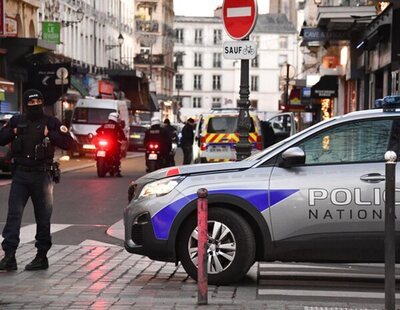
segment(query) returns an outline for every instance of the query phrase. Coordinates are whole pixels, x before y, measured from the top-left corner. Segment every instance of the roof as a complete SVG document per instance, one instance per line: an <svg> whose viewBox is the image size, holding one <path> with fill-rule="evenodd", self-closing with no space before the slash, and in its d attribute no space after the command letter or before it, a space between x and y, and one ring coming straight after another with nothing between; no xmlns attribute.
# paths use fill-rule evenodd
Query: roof
<svg viewBox="0 0 400 310"><path fill-rule="evenodd" d="M279 33L292 34L297 33L296 27L290 22L285 14L259 14L257 18L257 22L255 27L253 31L255 33Z"/></svg>
<svg viewBox="0 0 400 310"><path fill-rule="evenodd" d="M296 27L290 22L285 14L258 14L257 21L256 25L253 31L255 33L278 33L293 34L297 33ZM174 23L206 23L210 24L213 23L217 23L223 26L222 21L219 17L204 17L200 16L196 17L188 16L175 16Z"/></svg>

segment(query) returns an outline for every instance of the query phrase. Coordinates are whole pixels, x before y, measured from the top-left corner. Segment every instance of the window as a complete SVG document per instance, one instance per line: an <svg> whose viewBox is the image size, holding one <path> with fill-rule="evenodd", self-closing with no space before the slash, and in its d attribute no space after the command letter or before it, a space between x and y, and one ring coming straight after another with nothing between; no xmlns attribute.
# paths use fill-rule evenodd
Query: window
<svg viewBox="0 0 400 310"><path fill-rule="evenodd" d="M175 56L176 57L175 60L177 66L182 66L184 65L183 58L184 54L182 53L176 53Z"/></svg>
<svg viewBox="0 0 400 310"><path fill-rule="evenodd" d="M221 90L221 75L213 75L213 90Z"/></svg>
<svg viewBox="0 0 400 310"><path fill-rule="evenodd" d="M202 105L201 104L202 98L200 97L193 97L193 108L201 108Z"/></svg>
<svg viewBox="0 0 400 310"><path fill-rule="evenodd" d="M251 60L251 67L256 68L260 67L259 66L259 55L255 55L257 56L255 58Z"/></svg>
<svg viewBox="0 0 400 310"><path fill-rule="evenodd" d="M285 55L282 54L278 56L278 65L281 66L286 63L287 63L288 56L286 55Z"/></svg>
<svg viewBox="0 0 400 310"><path fill-rule="evenodd" d="M259 84L258 80L258 76L251 76L251 91L258 91L259 89L258 83Z"/></svg>
<svg viewBox="0 0 400 310"><path fill-rule="evenodd" d="M221 53L213 53L213 67L216 68L221 68L221 61L222 57Z"/></svg>
<svg viewBox="0 0 400 310"><path fill-rule="evenodd" d="M202 88L201 82L202 76L200 75L194 75L194 90L201 90Z"/></svg>
<svg viewBox="0 0 400 310"><path fill-rule="evenodd" d="M184 43L184 34L183 29L175 29L175 35L176 43Z"/></svg>
<svg viewBox="0 0 400 310"><path fill-rule="evenodd" d="M202 41L202 29L195 29L195 44L200 44L204 43Z"/></svg>
<svg viewBox="0 0 400 310"><path fill-rule="evenodd" d="M288 47L288 37L283 36L279 38L279 48L283 49L287 49Z"/></svg>
<svg viewBox="0 0 400 310"><path fill-rule="evenodd" d="M221 44L222 40L222 30L220 29L214 29L214 44Z"/></svg>
<svg viewBox="0 0 400 310"><path fill-rule="evenodd" d="M256 110L258 109L258 100L250 100L250 107Z"/></svg>
<svg viewBox="0 0 400 310"><path fill-rule="evenodd" d="M221 108L221 98L219 97L213 97L212 100L212 108Z"/></svg>
<svg viewBox="0 0 400 310"><path fill-rule="evenodd" d="M194 56L194 67L202 67L202 54L200 53L195 53Z"/></svg>
<svg viewBox="0 0 400 310"><path fill-rule="evenodd" d="M181 74L176 74L175 77L175 89L177 89L182 90L183 88L183 75Z"/></svg>
<svg viewBox="0 0 400 310"><path fill-rule="evenodd" d="M210 118L207 125L207 132L210 133L233 133L238 131L238 121L239 117L237 116L216 116ZM251 133L255 132L255 130L254 121L252 117L250 117L250 125L249 132ZM216 98L214 99L218 99L220 98Z"/></svg>
<svg viewBox="0 0 400 310"><path fill-rule="evenodd" d="M317 135L302 143L298 146L303 149L306 155L306 164L323 164L346 163L378 162L383 161L385 152L390 148L394 148L398 152L400 120L395 121L387 119L385 120L376 120L360 121L344 124L327 130ZM393 130L395 138L392 143L389 141L391 130Z"/></svg>

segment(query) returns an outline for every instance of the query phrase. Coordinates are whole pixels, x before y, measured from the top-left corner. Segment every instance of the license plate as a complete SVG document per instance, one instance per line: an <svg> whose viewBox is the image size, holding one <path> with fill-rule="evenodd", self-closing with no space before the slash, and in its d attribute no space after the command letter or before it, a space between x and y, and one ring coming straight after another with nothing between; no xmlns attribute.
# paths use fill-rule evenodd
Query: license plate
<svg viewBox="0 0 400 310"><path fill-rule="evenodd" d="M212 146L209 150L210 152L221 153L228 152L229 148L228 150L228 147L224 146Z"/></svg>
<svg viewBox="0 0 400 310"><path fill-rule="evenodd" d="M151 160L157 160L157 154L149 154L149 155L148 159Z"/></svg>
<svg viewBox="0 0 400 310"><path fill-rule="evenodd" d="M99 157L105 157L106 156L106 152L103 150L99 150L98 152L97 150L96 156Z"/></svg>

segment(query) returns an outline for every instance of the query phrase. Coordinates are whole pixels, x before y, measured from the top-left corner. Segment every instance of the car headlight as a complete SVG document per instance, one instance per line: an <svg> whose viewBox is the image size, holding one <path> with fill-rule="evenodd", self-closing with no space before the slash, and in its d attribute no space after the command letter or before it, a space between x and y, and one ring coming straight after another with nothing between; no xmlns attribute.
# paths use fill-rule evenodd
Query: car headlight
<svg viewBox="0 0 400 310"><path fill-rule="evenodd" d="M138 197L139 199L151 196L155 196L159 197L167 194L171 192L171 191L185 178L181 176L175 177L177 176L169 178L163 179L146 184L142 189Z"/></svg>

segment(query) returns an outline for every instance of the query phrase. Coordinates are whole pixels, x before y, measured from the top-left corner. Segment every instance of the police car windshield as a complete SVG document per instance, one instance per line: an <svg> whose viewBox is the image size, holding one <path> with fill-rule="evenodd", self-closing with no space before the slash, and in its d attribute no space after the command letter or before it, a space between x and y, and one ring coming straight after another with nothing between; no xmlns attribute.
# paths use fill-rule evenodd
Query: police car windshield
<svg viewBox="0 0 400 310"><path fill-rule="evenodd" d="M278 148L282 145L286 143L286 142L296 138L312 130L330 122L332 122L339 118L340 117L333 117L335 118L328 119L317 123L301 131L300 131L293 135L288 137L285 139L277 143L272 145L261 152L256 153L249 157L243 160L248 161L254 161L262 159L266 154Z"/></svg>
<svg viewBox="0 0 400 310"><path fill-rule="evenodd" d="M216 117L211 117L208 122L207 131L209 133L233 133L238 131L238 116L214 116ZM253 119L251 117L250 120L250 128L249 132L253 132L255 131Z"/></svg>
<svg viewBox="0 0 400 310"><path fill-rule="evenodd" d="M72 123L87 124L101 125L104 123L108 120L108 116L111 112L115 112L116 111L111 109L89 108L83 108L79 107L74 110L73 118L72 116Z"/></svg>

